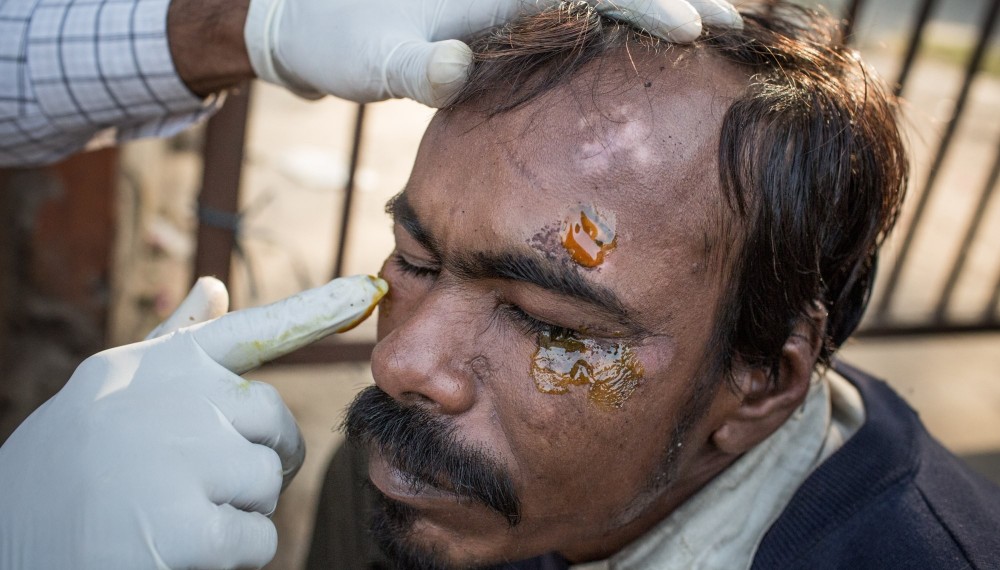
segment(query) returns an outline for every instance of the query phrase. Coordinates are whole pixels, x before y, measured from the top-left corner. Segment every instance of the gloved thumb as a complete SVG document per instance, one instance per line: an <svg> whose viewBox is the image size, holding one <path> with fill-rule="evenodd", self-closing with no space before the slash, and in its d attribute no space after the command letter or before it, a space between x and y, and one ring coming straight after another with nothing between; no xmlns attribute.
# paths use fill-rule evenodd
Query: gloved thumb
<svg viewBox="0 0 1000 570"><path fill-rule="evenodd" d="M690 43L700 35L702 30L702 22L700 14L688 1L660 0L645 2L602 2L598 0L587 0L603 15L612 19L624 21L653 35L678 43ZM641 6L641 9L636 9L636 5Z"/></svg>
<svg viewBox="0 0 1000 570"><path fill-rule="evenodd" d="M229 307L229 296L226 286L219 280L213 277L201 277L195 283L186 297L169 317L146 336L145 340L167 335L181 328L207 321L226 314Z"/></svg>
<svg viewBox="0 0 1000 570"><path fill-rule="evenodd" d="M441 107L447 104L462 87L467 79L473 56L471 48L460 40L446 40L438 42L413 41L402 43L391 52L385 64L385 83L392 97L407 97L432 107Z"/></svg>

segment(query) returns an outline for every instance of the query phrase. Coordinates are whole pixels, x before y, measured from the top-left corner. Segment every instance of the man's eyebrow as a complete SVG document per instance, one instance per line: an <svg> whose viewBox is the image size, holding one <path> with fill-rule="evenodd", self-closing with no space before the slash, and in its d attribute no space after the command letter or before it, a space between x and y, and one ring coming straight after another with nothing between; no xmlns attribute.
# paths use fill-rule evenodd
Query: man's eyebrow
<svg viewBox="0 0 1000 570"><path fill-rule="evenodd" d="M608 314L621 324L640 331L646 330L634 320L633 313L613 290L584 278L577 270L568 265L524 252L510 251L497 253L485 252L477 252L463 255L449 263L449 268L458 276L469 279L501 279L529 283L557 293L575 298L594 306Z"/></svg>
<svg viewBox="0 0 1000 570"><path fill-rule="evenodd" d="M502 279L534 284L544 289L575 298L594 306L606 313L619 323L640 332L646 332L646 328L635 321L634 314L613 290L584 278L578 271L565 264L520 251L509 251L496 253L480 252L464 254L447 264L456 275L468 279ZM440 259L440 249L437 242L421 223L404 190L388 201L385 210L405 231L433 255Z"/></svg>
<svg viewBox="0 0 1000 570"><path fill-rule="evenodd" d="M394 222L402 226L404 230L434 256L439 257L439 249L436 241L421 223L407 196L403 190L388 201L384 210L393 218Z"/></svg>

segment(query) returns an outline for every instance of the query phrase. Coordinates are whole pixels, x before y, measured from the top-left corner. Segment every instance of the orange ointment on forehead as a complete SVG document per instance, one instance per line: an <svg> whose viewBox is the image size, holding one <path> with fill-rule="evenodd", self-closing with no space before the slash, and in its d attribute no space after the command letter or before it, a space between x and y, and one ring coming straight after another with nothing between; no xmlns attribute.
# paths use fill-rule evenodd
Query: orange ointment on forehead
<svg viewBox="0 0 1000 570"><path fill-rule="evenodd" d="M599 266L604 262L605 256L616 246L616 237L613 218L600 216L594 207L583 207L574 210L563 224L561 235L563 245L574 261L583 267L592 268Z"/></svg>
<svg viewBox="0 0 1000 570"><path fill-rule="evenodd" d="M539 336L539 345L532 362L532 376L539 391L548 394L566 394L572 386L588 386L588 396L591 402L607 408L620 408L633 393L643 375L643 369L633 349L624 343L601 343L593 339L558 336L543 331Z"/></svg>

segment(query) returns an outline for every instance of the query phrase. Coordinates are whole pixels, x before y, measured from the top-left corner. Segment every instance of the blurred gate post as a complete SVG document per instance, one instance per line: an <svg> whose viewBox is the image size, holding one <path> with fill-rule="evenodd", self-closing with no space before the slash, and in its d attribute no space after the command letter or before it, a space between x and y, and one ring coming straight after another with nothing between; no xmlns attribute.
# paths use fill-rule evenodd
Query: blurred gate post
<svg viewBox="0 0 1000 570"><path fill-rule="evenodd" d="M251 88L247 83L237 91L231 92L222 108L208 122L204 140L202 184L198 200L198 228L194 278L207 275L215 276L225 283L229 283L232 253L239 229L238 203L244 155L244 146Z"/></svg>

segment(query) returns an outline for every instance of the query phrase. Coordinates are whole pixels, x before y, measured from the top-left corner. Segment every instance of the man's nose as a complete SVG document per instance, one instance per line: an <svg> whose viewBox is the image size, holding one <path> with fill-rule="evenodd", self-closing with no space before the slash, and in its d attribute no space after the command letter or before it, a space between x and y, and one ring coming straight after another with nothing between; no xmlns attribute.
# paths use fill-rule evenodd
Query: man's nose
<svg viewBox="0 0 1000 570"><path fill-rule="evenodd" d="M469 364L473 359L468 356L474 336L467 309L462 307L462 302L451 291L431 291L397 326L376 345L372 355L372 373L377 385L396 400L404 403L429 407L438 413L453 415L461 414L473 406L476 396L476 383ZM401 307L394 307L394 312L400 312Z"/></svg>

